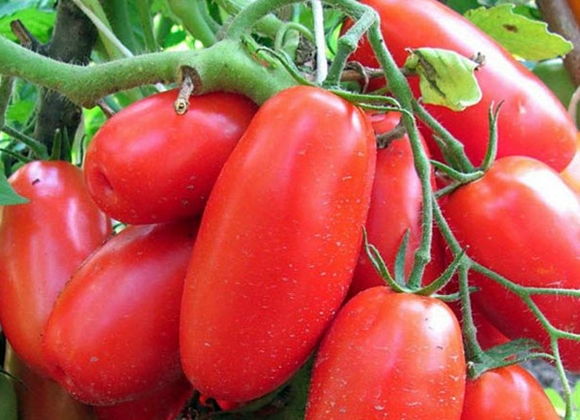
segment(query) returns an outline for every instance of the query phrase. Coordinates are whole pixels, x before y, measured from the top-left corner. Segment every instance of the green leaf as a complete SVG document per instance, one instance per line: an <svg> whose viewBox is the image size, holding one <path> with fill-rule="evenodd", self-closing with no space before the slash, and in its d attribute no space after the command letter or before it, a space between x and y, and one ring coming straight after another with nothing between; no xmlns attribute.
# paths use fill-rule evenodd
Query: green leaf
<svg viewBox="0 0 580 420"><path fill-rule="evenodd" d="M478 0L450 0L446 2L447 6L462 14L463 14L468 10L482 6Z"/></svg>
<svg viewBox="0 0 580 420"><path fill-rule="evenodd" d="M18 10L10 14L0 14L0 35L12 40L15 41L16 39L10 27L10 22L14 20L20 20L30 33L41 42L45 43L49 41L51 32L54 25L56 15L54 11L42 10L34 8L30 8L26 9Z"/></svg>
<svg viewBox="0 0 580 420"><path fill-rule="evenodd" d="M436 105L441 105L456 111L460 111L479 102L482 95L474 73L480 64L474 61L449 50L430 48L412 49L404 66L407 70L417 73L420 79L420 88L423 102Z"/></svg>
<svg viewBox="0 0 580 420"><path fill-rule="evenodd" d="M514 4L503 4L490 8L480 8L468 11L465 15L469 20L485 32L496 41L506 48L513 55L526 60L535 61L553 58L567 54L573 48L572 44L559 35L549 32L546 22L530 19L522 15L514 13Z"/></svg>
<svg viewBox="0 0 580 420"><path fill-rule="evenodd" d="M0 161L0 206L3 206L28 203L29 200L17 194L9 183L4 173L3 166Z"/></svg>

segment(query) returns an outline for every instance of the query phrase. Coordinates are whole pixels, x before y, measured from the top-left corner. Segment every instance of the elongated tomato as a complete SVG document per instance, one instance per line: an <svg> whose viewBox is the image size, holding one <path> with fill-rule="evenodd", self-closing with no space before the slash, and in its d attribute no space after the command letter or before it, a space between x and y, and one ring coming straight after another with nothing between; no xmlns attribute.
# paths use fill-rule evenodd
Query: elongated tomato
<svg viewBox="0 0 580 420"><path fill-rule="evenodd" d="M197 229L197 222L182 221L163 224L129 226L112 238L88 258L84 264L73 275L56 302L44 332L43 347L47 360L54 368L54 379L78 399L91 405L109 405L136 398L176 380L183 375L178 352L179 309L186 270Z"/></svg>
<svg viewBox="0 0 580 420"><path fill-rule="evenodd" d="M365 226L368 242L377 248L389 272L393 275L396 257L406 234L408 234L408 241L405 256L404 274L408 275L411 271L415 253L420 244L422 233L422 191L420 179L415 168L413 154L409 138L406 135L391 142L388 146L377 151L376 171L372 191L370 208ZM349 292L351 296L369 287L386 284L368 258L366 250L362 249ZM435 236L431 263L427 266L424 278L424 284L431 283L443 270L443 255L439 238ZM395 128L400 118L398 113L370 115L373 126L378 134L383 134Z"/></svg>
<svg viewBox="0 0 580 420"><path fill-rule="evenodd" d="M54 303L63 286L86 257L102 244L111 232L111 221L98 209L87 192L81 170L69 163L62 161L36 161L23 166L10 177L10 183L17 192L31 201L25 204L3 207L0 228L0 315L3 331L14 350L25 364L42 374L48 373L41 349L42 332Z"/></svg>
<svg viewBox="0 0 580 420"><path fill-rule="evenodd" d="M483 177L456 190L443 203L444 213L455 236L475 261L501 275L517 285L526 287L580 289L580 201L577 194L566 184L559 174L543 163L531 158L511 156L497 160ZM520 338L532 338L542 344L547 352L552 349L548 333L531 310L520 297L503 285L471 269L469 280L478 290L471 295L486 317L504 334L511 339ZM562 294L534 294L532 298L537 307L555 327L571 333L580 333L580 299ZM580 372L580 342L564 338L559 340L561 357L566 367L573 371Z"/></svg>
<svg viewBox="0 0 580 420"><path fill-rule="evenodd" d="M440 106L427 106L428 110L453 134L464 144L466 153L475 165L479 165L484 157L488 141L488 110L502 102L498 123L498 157L513 155L525 155L541 160L559 171L570 162L576 149L576 127L563 106L545 84L487 35L458 13L436 0L363 0L363 2L377 11L381 19L381 30L387 46L398 65L403 65L408 55L408 49L427 47L448 49L467 57L483 54L486 63L475 73L483 95L479 103L460 112L456 112ZM369 43L365 40L349 58L368 66L377 66L377 61ZM415 94L420 95L416 78L411 81ZM436 159L442 159L436 146L431 151Z"/></svg>
<svg viewBox="0 0 580 420"><path fill-rule="evenodd" d="M362 230L368 209L376 155L374 135L365 115L353 105L324 90L302 86L288 89L271 98L260 109L225 165L210 196L188 270L181 311L181 356L185 373L196 389L213 398L234 401L251 400L270 392L287 380L308 358L322 333L342 302L350 283L362 241Z"/></svg>
<svg viewBox="0 0 580 420"><path fill-rule="evenodd" d="M465 386L466 367L460 326L451 309L437 299L408 294L391 293L385 286L376 286L363 291L351 299L341 310L332 323L317 352L313 369L305 420L375 419L460 420Z"/></svg>

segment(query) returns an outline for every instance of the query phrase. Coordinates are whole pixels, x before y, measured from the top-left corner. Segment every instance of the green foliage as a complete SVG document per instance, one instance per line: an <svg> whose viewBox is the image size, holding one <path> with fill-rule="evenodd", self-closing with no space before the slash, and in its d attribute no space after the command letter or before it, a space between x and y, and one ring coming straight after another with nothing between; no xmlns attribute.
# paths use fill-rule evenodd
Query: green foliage
<svg viewBox="0 0 580 420"><path fill-rule="evenodd" d="M420 78L420 87L423 101L429 104L442 105L454 110L460 111L469 106L476 104L481 98L481 91L477 83L474 73L478 66L476 62L451 51L431 48L423 48L412 51L405 64L405 68L418 74Z"/></svg>
<svg viewBox="0 0 580 420"><path fill-rule="evenodd" d="M548 397L556 409L559 415L563 417L566 410L566 404L560 393L555 389L551 388L547 388L545 391ZM572 390L572 394L571 401L573 405L573 411L571 415L570 420L580 420L580 382L578 382Z"/></svg>
<svg viewBox="0 0 580 420"><path fill-rule="evenodd" d="M25 0L21 1L15 0L10 0L0 5L0 35L15 41L16 39L10 28L10 22L14 20L18 20L22 21L31 34L37 38L40 42L47 42L50 38L55 19L55 13L52 6L54 2L45 0Z"/></svg>
<svg viewBox="0 0 580 420"><path fill-rule="evenodd" d="M488 8L483 7L466 12L466 17L508 50L512 54L526 60L535 61L550 59L567 54L574 47L571 43L560 36L548 31L546 23L523 16L514 12L514 7L511 3Z"/></svg>

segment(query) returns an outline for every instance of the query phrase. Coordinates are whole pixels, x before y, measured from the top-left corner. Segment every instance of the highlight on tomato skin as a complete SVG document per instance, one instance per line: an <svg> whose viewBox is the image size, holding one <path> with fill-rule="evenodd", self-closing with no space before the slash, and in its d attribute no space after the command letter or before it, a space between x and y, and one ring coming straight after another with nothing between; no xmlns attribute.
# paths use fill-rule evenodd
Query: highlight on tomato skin
<svg viewBox="0 0 580 420"><path fill-rule="evenodd" d="M42 333L57 297L72 274L81 263L111 235L112 229L111 220L94 203L88 193L79 168L65 161L33 161L22 166L9 177L9 182L16 192L28 199L28 203L3 207L1 212L0 231L0 316L3 334L23 362L42 375L47 375L50 369L41 348Z"/></svg>
<svg viewBox="0 0 580 420"><path fill-rule="evenodd" d="M224 166L210 196L205 210L187 274L182 304L180 342L182 364L189 381L204 395L220 400L243 402L258 398L277 389L303 365L314 350L320 336L344 300L360 250L363 226L368 210L376 157L376 145L371 126L361 110L331 92L308 86L298 86L281 91L263 104Z"/></svg>
<svg viewBox="0 0 580 420"><path fill-rule="evenodd" d="M128 226L92 254L72 276L57 300L43 332L42 350L51 369L50 375L78 400L91 405L111 405L138 398L183 377L179 353L179 331L180 305L185 275L199 223L199 220L183 220L160 224Z"/></svg>
<svg viewBox="0 0 580 420"><path fill-rule="evenodd" d="M531 419L538 420L559 420L560 418L551 402L547 396L538 380L522 367L518 365L511 365L486 371L476 379L468 380L466 385L464 405L461 420L475 420L492 418L496 420Z"/></svg>
<svg viewBox="0 0 580 420"><path fill-rule="evenodd" d="M466 364L460 326L453 312L441 300L410 294L394 293L384 286L376 286L358 293L342 307L324 336L315 357L306 410L305 420L374 419L405 419L428 420L432 419L459 420L462 411L466 377Z"/></svg>
<svg viewBox="0 0 580 420"><path fill-rule="evenodd" d="M461 246L468 247L471 256L475 261L518 285L526 287L557 287L565 289L580 289L580 196L568 186L559 173L540 161L524 156L511 156L498 159L483 177L456 190L447 197L442 206L443 213ZM475 270L470 270L470 284L478 289L471 296L487 319L502 333L510 339L525 338L536 340L547 352L551 351L551 343L548 333L522 299L497 281L493 281ZM553 326L574 333L580 333L580 299L571 296L542 294L534 296L534 302ZM580 372L580 342L562 337L559 341L560 357L565 367L572 372Z"/></svg>
<svg viewBox="0 0 580 420"><path fill-rule="evenodd" d="M212 187L223 164L239 140L257 109L257 105L241 94L217 92L192 97L187 112L181 116L176 113L173 106L178 94L176 88L146 97L124 108L103 124L90 142L85 155L83 167L86 181L90 194L98 205L115 220L130 224L158 223L199 216L204 207Z"/></svg>
<svg viewBox="0 0 580 420"><path fill-rule="evenodd" d="M385 42L398 65L402 67L408 55L408 49L427 47L449 49L467 57L483 54L487 61L475 74L483 96L479 103L459 112L440 106L425 104L426 109L465 146L465 152L475 167L480 165L487 149L489 128L488 111L501 103L497 131L499 136L497 157L520 155L532 157L544 162L559 172L571 161L576 149L576 125L556 95L536 76L491 38L460 14L436 0L365 0L361 2L376 10L381 18L380 27ZM367 39L363 39L349 59L375 69L379 65ZM422 131L435 159L443 161L443 157L430 132L425 126ZM416 97L420 97L417 78L410 77L409 82ZM383 81L371 81L371 89L380 88ZM413 30L408 30L409 22L413 22Z"/></svg>

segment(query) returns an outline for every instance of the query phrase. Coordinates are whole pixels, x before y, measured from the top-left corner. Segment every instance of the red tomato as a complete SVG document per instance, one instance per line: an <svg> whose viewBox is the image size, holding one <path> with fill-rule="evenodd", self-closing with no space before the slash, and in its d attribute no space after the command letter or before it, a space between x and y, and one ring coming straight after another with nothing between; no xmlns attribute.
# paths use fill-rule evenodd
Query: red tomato
<svg viewBox="0 0 580 420"><path fill-rule="evenodd" d="M213 93L192 97L188 111L183 116L174 112L173 103L177 97L177 90L171 90L142 99L119 112L101 127L87 149L84 165L85 176L90 193L99 206L116 220L131 224L159 223L200 214L222 165L243 133L257 109L257 105L241 95L229 93Z"/></svg>
<svg viewBox="0 0 580 420"><path fill-rule="evenodd" d="M179 311L185 273L190 256L197 223L186 221L164 224L130 226L112 238L91 256L73 276L59 297L50 316L44 333L43 348L48 361L52 363L55 379L79 400L91 405L109 405L135 398L174 381L183 374L180 366L178 346Z"/></svg>
<svg viewBox="0 0 580 420"><path fill-rule="evenodd" d="M177 419L180 413L194 392L190 384L184 376L156 390L137 399L109 406L97 406L93 408L99 420L173 420Z"/></svg>
<svg viewBox="0 0 580 420"><path fill-rule="evenodd" d="M40 376L26 365L8 345L4 362L4 370L17 379L14 383L18 404L18 420L56 419L61 420L97 420L92 408L77 401L58 384L51 380Z"/></svg>
<svg viewBox="0 0 580 420"><path fill-rule="evenodd" d="M104 242L111 232L111 221L98 209L87 193L81 170L65 161L35 161L23 166L10 177L10 183L17 192L30 200L27 204L7 206L3 209L0 227L0 318L3 331L15 351L26 364L43 374L48 371L41 349L42 332L55 300L69 278L86 257Z"/></svg>
<svg viewBox="0 0 580 420"><path fill-rule="evenodd" d="M577 150L572 160L569 164L560 174L566 183L575 191L580 195L580 133L579 135L577 146Z"/></svg>
<svg viewBox="0 0 580 420"><path fill-rule="evenodd" d="M498 122L498 132L499 138L498 157L513 155L523 155L533 157L543 161L557 170L562 170L571 160L576 148L576 127L558 98L534 75L493 40L462 16L436 0L362 0L379 13L381 20L381 30L386 44L398 65L402 66L408 55L407 49L426 47L450 49L469 58L481 52L485 57L485 64L475 73L483 95L479 103L461 112L456 112L440 106L427 106L428 110L453 134L464 144L466 153L475 166L480 164L487 148L488 132L488 110L503 101ZM349 59L373 67L378 65L372 49L365 39ZM419 96L418 81L416 77L412 81L415 94ZM443 159L435 145L431 150L437 159ZM434 146L431 138L427 137L429 146Z"/></svg>
<svg viewBox="0 0 580 420"><path fill-rule="evenodd" d="M345 297L360 250L363 224L368 210L376 153L374 134L363 112L332 93L313 87L300 86L287 89L274 96L261 107L221 172L205 210L187 276L182 305L181 332L181 361L190 382L203 394L212 398L240 402L258 398L283 384L308 358L319 338Z"/></svg>
<svg viewBox="0 0 580 420"><path fill-rule="evenodd" d="M476 420L483 419L506 420L530 419L539 420L559 420L560 418L538 381L522 367L515 365L509 366L487 371L475 380L468 380L466 385L464 405L461 420Z"/></svg>
<svg viewBox="0 0 580 420"><path fill-rule="evenodd" d="M395 260L405 234L409 233L407 249L405 256L405 275L409 274L413 265L415 253L420 244L422 232L422 190L420 180L415 169L413 155L409 139L405 134L403 138L395 140L387 147L378 150L375 177L373 185L370 208L365 226L369 243L376 247L390 272L394 274ZM353 295L369 287L386 284L375 269L363 247L348 295ZM424 283L427 284L434 280L443 270L442 250L435 237L432 259L425 273ZM395 113L372 115L370 118L376 132L382 134L392 130L398 123L401 114Z"/></svg>
<svg viewBox="0 0 580 420"><path fill-rule="evenodd" d="M437 299L408 294L391 293L386 287L378 286L366 290L351 299L339 312L320 345L314 364L306 412L305 420L372 419L455 420L460 419L463 402L466 368L460 326L452 311L442 302Z"/></svg>
<svg viewBox="0 0 580 420"><path fill-rule="evenodd" d="M444 213L456 237L474 260L521 286L534 287L555 287L580 289L580 200L555 171L539 161L524 157L507 157L497 161L481 179L466 185L452 193L444 203ZM472 296L486 316L499 330L511 339L526 337L537 340L550 350L549 338L544 329L520 298L495 282L471 270L470 275L471 284L479 289ZM580 333L580 299L555 295L536 295L533 300L555 326L570 332ZM580 342L562 339L559 344L564 364L571 370L580 371Z"/></svg>

